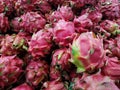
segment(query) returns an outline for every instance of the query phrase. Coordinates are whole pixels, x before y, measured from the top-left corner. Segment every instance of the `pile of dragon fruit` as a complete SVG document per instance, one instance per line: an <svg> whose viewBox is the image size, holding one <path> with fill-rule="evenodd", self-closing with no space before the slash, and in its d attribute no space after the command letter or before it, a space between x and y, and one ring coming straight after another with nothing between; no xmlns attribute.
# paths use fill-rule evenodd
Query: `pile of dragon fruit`
<svg viewBox="0 0 120 90"><path fill-rule="evenodd" d="M0 0L0 90L120 90L120 0Z"/></svg>

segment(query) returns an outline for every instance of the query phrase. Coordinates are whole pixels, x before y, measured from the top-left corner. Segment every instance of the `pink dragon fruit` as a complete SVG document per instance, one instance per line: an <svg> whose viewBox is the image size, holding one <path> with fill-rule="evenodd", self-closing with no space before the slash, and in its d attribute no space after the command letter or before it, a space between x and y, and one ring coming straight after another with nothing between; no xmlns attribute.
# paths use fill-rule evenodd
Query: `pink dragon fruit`
<svg viewBox="0 0 120 90"><path fill-rule="evenodd" d="M90 14L86 13L82 15L77 18L74 19L74 23L76 32L81 33L88 31L89 31L89 29L93 26L93 22L88 18L88 15Z"/></svg>
<svg viewBox="0 0 120 90"><path fill-rule="evenodd" d="M49 77L50 75L50 80L54 80L59 79L61 80L61 73L59 69L57 68L59 67L50 67L50 73Z"/></svg>
<svg viewBox="0 0 120 90"><path fill-rule="evenodd" d="M80 79L76 78L73 80L74 84L73 85L73 89L76 90L82 89L83 90L119 90L119 88L115 85L114 81L109 78L108 76L104 76L100 74L92 74L94 75L87 76L83 78Z"/></svg>
<svg viewBox="0 0 120 90"><path fill-rule="evenodd" d="M52 35L53 37L52 33L46 30L41 30L39 31L35 34L33 34L33 35L30 42L29 43L29 47L28 51L32 54L32 56L37 58L38 57L46 57L44 56L50 53L50 50L52 46Z"/></svg>
<svg viewBox="0 0 120 90"><path fill-rule="evenodd" d="M50 79L53 80L57 79L61 79L62 75L63 76L65 76L64 73L65 75L65 72L62 71L68 71L69 72L70 71L71 63L69 61L71 57L70 54L69 50L66 48L62 48L64 49L59 49L54 52L52 56L52 60L50 70ZM67 77L67 72L66 75L66 77L63 78L66 78Z"/></svg>
<svg viewBox="0 0 120 90"><path fill-rule="evenodd" d="M62 82L55 80L53 81L49 81L44 83L43 85L44 89L42 90L67 90L63 82Z"/></svg>
<svg viewBox="0 0 120 90"><path fill-rule="evenodd" d="M9 28L9 22L7 17L5 17L5 16L2 12L0 15L0 32L4 32L3 33L7 32L7 31Z"/></svg>
<svg viewBox="0 0 120 90"><path fill-rule="evenodd" d="M4 4L3 0L0 0L0 13L3 13L4 11L4 5L3 2Z"/></svg>
<svg viewBox="0 0 120 90"><path fill-rule="evenodd" d="M120 17L119 13L120 15L119 2L118 0L99 0L99 2L97 6L98 8L102 13L104 18L113 19Z"/></svg>
<svg viewBox="0 0 120 90"><path fill-rule="evenodd" d="M120 25L120 18L119 18L114 21L119 25Z"/></svg>
<svg viewBox="0 0 120 90"><path fill-rule="evenodd" d="M35 8L36 6L35 11L41 11L43 13L49 13L51 10L51 6L48 2L47 0L36 0L36 2L34 2Z"/></svg>
<svg viewBox="0 0 120 90"><path fill-rule="evenodd" d="M32 60L28 65L26 69L26 81L34 86L36 86L40 84L41 83L46 80L49 72L49 68L47 63L43 60L39 60L35 61Z"/></svg>
<svg viewBox="0 0 120 90"><path fill-rule="evenodd" d="M48 18L52 23L53 21L56 22L60 20L60 19L64 19L66 21L72 20L74 17L71 7L66 6L62 6L59 8L51 14Z"/></svg>
<svg viewBox="0 0 120 90"><path fill-rule="evenodd" d="M102 17L102 13L99 12L101 11L94 10L92 11L90 11L88 16L89 20L90 18L92 22L95 23L99 23L101 21Z"/></svg>
<svg viewBox="0 0 120 90"><path fill-rule="evenodd" d="M13 55L21 53L23 51L27 51L28 47L28 42L29 38L27 34L26 36L25 34L21 32L16 35L15 34L11 35L6 35L5 38L2 39L1 44L0 53L3 55Z"/></svg>
<svg viewBox="0 0 120 90"><path fill-rule="evenodd" d="M66 47L64 46L69 46L69 43L71 43L74 37L75 30L74 25L74 23L72 22L68 22L63 20L59 20L55 25L53 32L54 38L54 39L57 45L58 44L60 46Z"/></svg>
<svg viewBox="0 0 120 90"><path fill-rule="evenodd" d="M4 87L3 88L8 85L10 85L16 82L20 75L22 71L22 67L23 63L21 59L20 59L15 56L1 56L0 59L0 87Z"/></svg>
<svg viewBox="0 0 120 90"><path fill-rule="evenodd" d="M3 55L13 55L17 54L17 51L11 47L13 44L13 40L14 42L15 35L9 36L11 35L6 35L5 38L2 39L1 44L0 53Z"/></svg>
<svg viewBox="0 0 120 90"><path fill-rule="evenodd" d="M104 42L104 48L110 52L106 53L110 56L118 56L116 57L120 58L120 53L119 55L120 51L120 35L119 35L114 39L111 38L110 40L104 40L105 44Z"/></svg>
<svg viewBox="0 0 120 90"><path fill-rule="evenodd" d="M85 2L85 4L89 4L95 6L98 2L98 0L84 0L86 1L82 0ZM80 1L81 1L81 0L80 0Z"/></svg>
<svg viewBox="0 0 120 90"><path fill-rule="evenodd" d="M91 32L85 32L87 33L82 33L79 37L74 39L74 40L71 47L71 55L72 57L71 62L77 67L77 71L78 73L86 71L94 71L96 69L100 68L102 66L104 58L105 52L104 54L103 44L102 40L98 37L99 38L95 37L95 35Z"/></svg>
<svg viewBox="0 0 120 90"><path fill-rule="evenodd" d="M64 3L66 0L46 0L49 2L54 6L60 5Z"/></svg>
<svg viewBox="0 0 120 90"><path fill-rule="evenodd" d="M19 17L16 17L12 22L14 30L14 31L19 32L21 30L25 32L32 33L36 32L41 29L44 28L45 24L46 24L46 20L39 14L36 12L28 12Z"/></svg>
<svg viewBox="0 0 120 90"><path fill-rule="evenodd" d="M76 68L74 67L73 66L70 70L69 74L71 82L74 78L78 77L76 78L82 79L80 78L84 75L81 73L76 73Z"/></svg>
<svg viewBox="0 0 120 90"><path fill-rule="evenodd" d="M69 61L71 57L69 50L65 48L61 49L59 49L55 51L52 57L51 67L52 65L53 67L57 65L60 66L61 69L64 70L69 70L70 66L70 62Z"/></svg>
<svg viewBox="0 0 120 90"><path fill-rule="evenodd" d="M24 83L12 89L13 90L35 90L33 88L26 83Z"/></svg>
<svg viewBox="0 0 120 90"><path fill-rule="evenodd" d="M70 0L71 5L76 8L78 9L86 5L87 4L92 5L96 5L97 4L97 0Z"/></svg>
<svg viewBox="0 0 120 90"><path fill-rule="evenodd" d="M37 0L16 0L15 5L16 14L19 16L24 13L34 10L34 2Z"/></svg>
<svg viewBox="0 0 120 90"><path fill-rule="evenodd" d="M70 0L70 3L71 5L74 9L75 10L84 6L85 5L84 0Z"/></svg>
<svg viewBox="0 0 120 90"><path fill-rule="evenodd" d="M14 6L15 0L0 0L0 13L5 13L6 15L10 15L14 10Z"/></svg>
<svg viewBox="0 0 120 90"><path fill-rule="evenodd" d="M106 59L106 63L104 67L102 68L103 74L110 77L115 80L119 80L120 78L120 72L119 74L120 71L120 67L119 69L120 65L120 60L119 62L118 58L114 57L109 58L111 57L107 57Z"/></svg>
<svg viewBox="0 0 120 90"><path fill-rule="evenodd" d="M116 45L117 47L115 48L119 48L118 52L120 51L120 35L117 35L116 39L115 37ZM116 53L114 51L114 55L117 55L119 58L119 53Z"/></svg>
<svg viewBox="0 0 120 90"><path fill-rule="evenodd" d="M15 9L17 13L18 16L24 13L31 11L41 11L42 13L46 13L50 11L51 10L51 6L50 5L47 1L48 0L17 0L15 4Z"/></svg>
<svg viewBox="0 0 120 90"><path fill-rule="evenodd" d="M114 35L119 34L120 33L119 26L116 22L108 20L106 20L101 23L100 24L101 27L108 32Z"/></svg>

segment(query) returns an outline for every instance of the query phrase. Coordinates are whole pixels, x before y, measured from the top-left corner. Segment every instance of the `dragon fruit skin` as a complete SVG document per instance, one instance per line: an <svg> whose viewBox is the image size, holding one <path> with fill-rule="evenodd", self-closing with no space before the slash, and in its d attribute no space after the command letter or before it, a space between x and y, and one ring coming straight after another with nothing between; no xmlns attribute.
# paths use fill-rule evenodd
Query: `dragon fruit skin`
<svg viewBox="0 0 120 90"><path fill-rule="evenodd" d="M57 65L60 65L61 69L64 70L69 70L70 66L70 62L69 61L71 57L69 50L65 48L61 49L59 49L55 51L52 57L51 67L52 65L53 67Z"/></svg>
<svg viewBox="0 0 120 90"><path fill-rule="evenodd" d="M63 20L59 20L55 25L53 32L53 36L55 37L53 37L57 45L58 44L60 46L65 47L69 46L69 43L71 43L74 37L75 30L74 25L75 24L71 22L67 22Z"/></svg>
<svg viewBox="0 0 120 90"><path fill-rule="evenodd" d="M62 16L63 16L64 20L72 20L74 17L71 7L65 6L60 6L62 7L58 9Z"/></svg>
<svg viewBox="0 0 120 90"><path fill-rule="evenodd" d="M48 17L48 21L49 19L52 23L53 21L56 22L60 20L60 19L64 19L66 21L72 20L74 17L71 7L65 6L61 6L61 7L56 10L57 11L52 12L52 14Z"/></svg>
<svg viewBox="0 0 120 90"><path fill-rule="evenodd" d="M14 4L16 0L0 0L0 13L5 13L8 17L14 10Z"/></svg>
<svg viewBox="0 0 120 90"><path fill-rule="evenodd" d="M38 8L34 11L39 11L39 9L42 13L46 14L44 13L49 13L51 10L52 9L50 4L49 4L47 0L38 0L33 4Z"/></svg>
<svg viewBox="0 0 120 90"><path fill-rule="evenodd" d="M4 7L3 2L4 1L0 0L0 12L1 14L4 10Z"/></svg>
<svg viewBox="0 0 120 90"><path fill-rule="evenodd" d="M88 18L88 15L90 14L86 13L82 15L77 18L75 18L73 22L74 22L76 32L81 33L89 31L89 29L93 26L93 22Z"/></svg>
<svg viewBox="0 0 120 90"><path fill-rule="evenodd" d="M54 6L57 6L62 4L67 0L46 0Z"/></svg>
<svg viewBox="0 0 120 90"><path fill-rule="evenodd" d="M33 57L37 58L38 57L46 57L44 56L50 53L50 50L52 46L52 36L53 36L51 32L43 30L38 31L36 34L33 35L30 42L29 43L29 47L28 51L31 53Z"/></svg>
<svg viewBox="0 0 120 90"><path fill-rule="evenodd" d="M28 12L19 17L17 17L12 21L12 25L14 29L14 31L19 32L21 30L28 33L32 33L36 32L41 29L43 29L46 23L46 21L41 15L36 12Z"/></svg>
<svg viewBox="0 0 120 90"><path fill-rule="evenodd" d="M69 61L71 57L69 50L66 48L61 48L63 49L59 49L55 50L55 51L52 56L52 60L50 70L50 80L60 79L61 81L62 77L62 76L67 79L68 77L67 78L67 73L64 72L69 72L71 67L71 63Z"/></svg>
<svg viewBox="0 0 120 90"><path fill-rule="evenodd" d="M97 0L70 0L71 5L74 7L78 9L85 6L87 4L96 6L95 5L97 4Z"/></svg>
<svg viewBox="0 0 120 90"><path fill-rule="evenodd" d="M111 33L115 34L113 33L117 31L120 32L119 27L119 25L115 22L110 20L106 20L101 23L100 24L101 27L105 30L110 33Z"/></svg>
<svg viewBox="0 0 120 90"><path fill-rule="evenodd" d="M14 35L10 36L11 35L7 35L2 39L1 44L0 53L3 55L13 55L17 54L17 51L10 46L13 46L14 37L16 37Z"/></svg>
<svg viewBox="0 0 120 90"><path fill-rule="evenodd" d="M88 18L94 23L99 23L101 21L102 17L102 13L99 11L95 10L90 12L89 13Z"/></svg>
<svg viewBox="0 0 120 90"><path fill-rule="evenodd" d="M118 49L116 50L117 52L114 52L114 50L112 51L114 55L115 55L119 57L119 51L120 51L120 35L119 35L115 38L115 41L116 41L116 46L118 46L116 47ZM118 53L117 53L118 52Z"/></svg>
<svg viewBox="0 0 120 90"><path fill-rule="evenodd" d="M71 47L71 54L72 58L71 61L77 68L77 72L83 72L88 70L89 71L93 71L91 70L97 69L103 66L104 54L106 52L104 52L102 39L98 38L96 38L92 32L85 32L87 33L82 33L78 38L74 39L74 40Z"/></svg>
<svg viewBox="0 0 120 90"><path fill-rule="evenodd" d="M114 81L109 78L108 76L104 76L99 73L96 74L88 75L83 76L85 77L80 78L76 77L77 78L74 78L72 82L73 82L73 87L71 87L75 90L80 90L78 89L82 90L80 89L85 90L119 90L119 88L115 85Z"/></svg>
<svg viewBox="0 0 120 90"><path fill-rule="evenodd" d="M62 81L52 80L54 81L49 81L44 83L43 85L44 89L42 90L67 90L65 87L64 83L60 82Z"/></svg>
<svg viewBox="0 0 120 90"><path fill-rule="evenodd" d="M87 83L86 87L87 89L88 90L114 90L112 89L116 90L120 90L119 89L115 84L114 81L112 81L109 77L100 75L92 75L87 77L86 76L85 80ZM93 81L94 81L94 82L93 83Z"/></svg>
<svg viewBox="0 0 120 90"><path fill-rule="evenodd" d="M105 41L104 46L105 49L109 51L111 51L106 54L110 54L108 55L114 57L115 56L119 58L120 58L120 53L119 55L120 51L120 35L119 35L114 39L112 39L112 38L108 40L103 40Z"/></svg>
<svg viewBox="0 0 120 90"><path fill-rule="evenodd" d="M114 57L109 58L111 57L107 57L106 59L106 63L104 67L102 69L103 74L107 76L111 77L111 79L115 80L119 80L120 78L120 72L119 74L120 70L120 67L119 69L120 65L120 60L119 62L118 58Z"/></svg>
<svg viewBox="0 0 120 90"><path fill-rule="evenodd" d="M61 74L60 70L56 67L50 67L50 76L49 74L51 82L53 80L60 79L61 81Z"/></svg>
<svg viewBox="0 0 120 90"><path fill-rule="evenodd" d="M17 16L19 16L23 14L24 13L29 12L33 10L34 10L34 4L36 1L37 0L33 0L27 1L29 0L16 0L14 8L15 8Z"/></svg>
<svg viewBox="0 0 120 90"><path fill-rule="evenodd" d="M30 36L21 32L17 34L7 35L3 38L0 44L1 44L0 53L3 55L12 55L19 54L23 51L27 51L28 45L28 41L30 37Z"/></svg>
<svg viewBox="0 0 120 90"><path fill-rule="evenodd" d="M0 32L1 32L5 33L9 28L9 24L8 19L2 12L0 15Z"/></svg>
<svg viewBox="0 0 120 90"><path fill-rule="evenodd" d="M50 11L51 9L51 7L49 3L45 0L29 0L31 1L25 0L17 0L15 4L15 9L17 13L18 17L19 16L24 13L32 11L36 11L37 12L41 11L42 13L46 13Z"/></svg>
<svg viewBox="0 0 120 90"><path fill-rule="evenodd" d="M4 87L3 88L8 85L15 83L19 77L22 71L22 68L23 64L22 60L18 58L15 56L3 56L1 57L0 58L0 67L1 65L0 71L1 75L0 76L0 87Z"/></svg>
<svg viewBox="0 0 120 90"><path fill-rule="evenodd" d="M99 0L99 2L97 6L98 8L102 13L104 18L112 19L119 18L120 17L119 12L120 14L119 1L120 0Z"/></svg>
<svg viewBox="0 0 120 90"><path fill-rule="evenodd" d="M12 89L13 90L35 90L33 88L26 83L24 83Z"/></svg>
<svg viewBox="0 0 120 90"><path fill-rule="evenodd" d="M39 85L40 83L47 79L47 78L49 71L49 67L47 63L43 60L39 60L35 61L32 60L28 65L26 69L26 81L32 85L35 86Z"/></svg>

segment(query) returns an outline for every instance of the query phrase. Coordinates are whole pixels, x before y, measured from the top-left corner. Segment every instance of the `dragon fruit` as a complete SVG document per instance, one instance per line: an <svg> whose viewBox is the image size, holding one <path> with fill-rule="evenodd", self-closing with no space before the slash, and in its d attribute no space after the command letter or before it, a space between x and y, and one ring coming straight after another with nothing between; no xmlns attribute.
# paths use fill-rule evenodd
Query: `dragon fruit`
<svg viewBox="0 0 120 90"><path fill-rule="evenodd" d="M20 15L30 11L34 10L34 2L37 0L16 0L15 4L14 8L15 6L16 13L19 17Z"/></svg>
<svg viewBox="0 0 120 90"><path fill-rule="evenodd" d="M80 78L84 75L81 73L76 73L76 69L73 65L72 68L71 67L69 74L71 82L74 78L78 77L76 78L82 79Z"/></svg>
<svg viewBox="0 0 120 90"><path fill-rule="evenodd" d="M9 36L11 35L7 35L2 39L1 44L0 53L3 55L13 55L17 54L17 51L11 47L14 40L15 35Z"/></svg>
<svg viewBox="0 0 120 90"><path fill-rule="evenodd" d="M9 28L9 22L7 17L2 13L0 15L0 32L4 32L3 33L7 32L7 31Z"/></svg>
<svg viewBox="0 0 120 90"><path fill-rule="evenodd" d="M42 13L46 13L50 11L51 10L51 6L50 5L47 1L48 0L17 0L15 4L15 9L17 13L18 16L27 12L34 11L39 11L37 12L41 11Z"/></svg>
<svg viewBox="0 0 120 90"><path fill-rule="evenodd" d="M120 17L119 13L120 15L119 1L117 0L99 0L99 2L97 6L98 8L102 13L104 18L113 19Z"/></svg>
<svg viewBox="0 0 120 90"><path fill-rule="evenodd" d="M107 57L106 59L106 63L104 67L102 68L103 74L110 77L115 80L119 80L120 79L120 75L119 70L120 72L119 66L120 68L120 60L119 62L118 58L114 57L109 58L111 57Z"/></svg>
<svg viewBox="0 0 120 90"><path fill-rule="evenodd" d="M49 77L50 75L50 80L62 79L61 78L61 71L57 68L59 67L50 67L50 72Z"/></svg>
<svg viewBox="0 0 120 90"><path fill-rule="evenodd" d="M77 18L74 19L74 23L76 32L81 33L88 31L89 31L89 30L93 25L93 24L91 20L91 19L88 18L88 15L90 14L86 13L82 15Z"/></svg>
<svg viewBox="0 0 120 90"><path fill-rule="evenodd" d="M111 57L115 56L119 58L120 58L120 53L119 55L120 51L120 35L119 35L114 39L110 38L109 40L104 40L104 48L108 51L110 52L107 52L108 56L113 56Z"/></svg>
<svg viewBox="0 0 120 90"><path fill-rule="evenodd" d="M43 85L44 89L42 90L67 90L63 82L62 82L55 80L53 81L49 81L44 83Z"/></svg>
<svg viewBox="0 0 120 90"><path fill-rule="evenodd" d="M24 83L12 89L13 90L35 90L33 88L26 83Z"/></svg>
<svg viewBox="0 0 120 90"><path fill-rule="evenodd" d="M100 11L94 10L92 11L90 11L88 17L94 24L95 22L95 24L100 22L102 18L102 13Z"/></svg>
<svg viewBox="0 0 120 90"><path fill-rule="evenodd" d="M26 69L26 81L32 85L35 86L37 86L41 83L46 80L49 72L49 67L47 63L43 60L39 60L35 61L32 60L28 65Z"/></svg>
<svg viewBox="0 0 120 90"><path fill-rule="evenodd" d="M58 44L60 46L66 47L70 45L68 44L71 43L74 37L75 30L74 25L74 23L72 22L68 22L63 20L59 20L55 25L53 32L54 37L53 37L57 45Z"/></svg>
<svg viewBox="0 0 120 90"><path fill-rule="evenodd" d="M19 32L21 33L19 33L16 35L17 34L10 35L6 35L5 38L2 39L1 44L0 53L3 55L12 55L19 54L23 51L27 51L29 37L23 33Z"/></svg>
<svg viewBox="0 0 120 90"><path fill-rule="evenodd" d="M36 6L35 11L40 11L45 14L45 13L49 13L51 10L51 6L48 2L47 0L36 0L36 2L34 2L35 8Z"/></svg>
<svg viewBox="0 0 120 90"><path fill-rule="evenodd" d="M0 59L0 87L3 87L4 89L4 87L12 84L16 82L20 75L22 71L23 61L15 56L1 56Z"/></svg>
<svg viewBox="0 0 120 90"><path fill-rule="evenodd" d="M4 13L9 16L14 10L14 6L15 0L0 0L0 13Z"/></svg>
<svg viewBox="0 0 120 90"><path fill-rule="evenodd" d="M103 43L101 39L96 37L95 36L92 32L85 32L87 33L83 33L77 38L75 38L72 44L71 49L71 55L72 57L71 62L77 67L77 71L78 73L86 71L94 71L96 69L100 68L103 64L104 57L105 55L103 47Z"/></svg>
<svg viewBox="0 0 120 90"><path fill-rule="evenodd" d="M66 21L73 20L74 17L71 7L66 6L62 6L59 8L51 14L48 18L48 21L49 19L52 23L53 21L56 22L60 20L60 19L64 19Z"/></svg>
<svg viewBox="0 0 120 90"><path fill-rule="evenodd" d="M57 7L57 6L62 4L67 0L46 0L54 6Z"/></svg>
<svg viewBox="0 0 120 90"><path fill-rule="evenodd" d="M61 79L62 76L65 76L64 73L65 75L65 71L70 71L71 63L69 61L71 57L70 54L69 50L65 48L61 49L59 49L54 52L52 56L52 60L50 70L50 79L52 80L59 79L57 78ZM66 76L67 77L67 74Z"/></svg>
<svg viewBox="0 0 120 90"><path fill-rule="evenodd" d="M70 0L71 5L76 8L78 9L88 4L91 5L95 6L97 4L97 0Z"/></svg>
<svg viewBox="0 0 120 90"><path fill-rule="evenodd" d="M73 89L76 90L82 89L83 90L119 90L119 88L115 85L114 81L109 78L108 76L104 76L100 74L92 74L94 75L87 76L83 78L79 79L80 78L75 78L73 81L74 85L73 83Z"/></svg>
<svg viewBox="0 0 120 90"><path fill-rule="evenodd" d="M120 57L119 55L120 49L120 35L118 35L115 39L116 45L115 43L116 49L114 49L112 50L113 54L117 56L118 57Z"/></svg>
<svg viewBox="0 0 120 90"><path fill-rule="evenodd" d="M114 35L115 35L120 33L119 26L117 23L109 20L106 20L101 23L100 24L101 27L108 32Z"/></svg>
<svg viewBox="0 0 120 90"><path fill-rule="evenodd" d="M36 58L41 57L45 57L45 55L49 54L52 46L52 35L53 37L52 33L46 30L42 30L38 31L35 35L34 33L29 43L29 47L28 51L32 54L32 56Z"/></svg>
<svg viewBox="0 0 120 90"><path fill-rule="evenodd" d="M17 17L12 21L12 25L14 29L14 31L18 32L22 30L23 31L28 33L32 33L36 32L41 29L44 28L45 24L46 24L46 20L39 14L36 12L28 12L19 17Z"/></svg>
<svg viewBox="0 0 120 90"><path fill-rule="evenodd" d="M63 70L69 70L70 66L70 62L69 61L71 57L70 54L69 50L65 48L61 49L59 49L55 51L52 57L51 67L52 65L53 67L57 65Z"/></svg>

